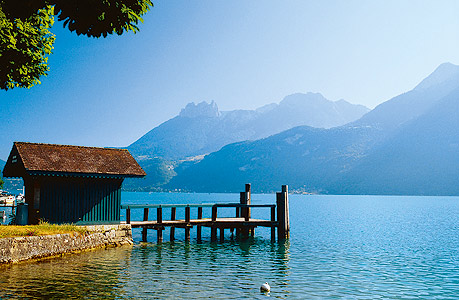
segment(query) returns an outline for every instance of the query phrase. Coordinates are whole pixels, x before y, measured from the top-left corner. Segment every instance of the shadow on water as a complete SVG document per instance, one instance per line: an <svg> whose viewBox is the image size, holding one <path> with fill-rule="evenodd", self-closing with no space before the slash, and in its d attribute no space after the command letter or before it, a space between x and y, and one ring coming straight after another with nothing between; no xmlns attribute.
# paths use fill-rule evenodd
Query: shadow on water
<svg viewBox="0 0 459 300"><path fill-rule="evenodd" d="M137 244L132 247L113 248L77 254L41 261L0 267L0 299L128 299L233 299L240 298L261 299L267 297L258 290L261 284L268 281L274 289L268 296L283 299L288 295L289 257L289 243L273 243L257 238L244 241L231 241L223 243L206 243L168 242L160 244L146 243Z"/></svg>

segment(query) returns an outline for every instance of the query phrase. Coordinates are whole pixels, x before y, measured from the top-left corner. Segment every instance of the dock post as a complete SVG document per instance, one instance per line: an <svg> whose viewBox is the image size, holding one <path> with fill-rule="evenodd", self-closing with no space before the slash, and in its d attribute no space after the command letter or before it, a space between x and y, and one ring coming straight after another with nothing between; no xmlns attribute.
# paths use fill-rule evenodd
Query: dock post
<svg viewBox="0 0 459 300"><path fill-rule="evenodd" d="M238 218L239 218L241 213L241 209L240 207L236 207L235 210L235 217ZM231 238L233 238L234 229L236 228L231 228L230 230L231 234ZM237 227L236 230L236 237L240 235L240 231Z"/></svg>
<svg viewBox="0 0 459 300"><path fill-rule="evenodd" d="M170 241L174 241L175 239L175 227L173 226L171 226L170 231ZM171 210L171 219L172 221L176 220L176 207L172 207Z"/></svg>
<svg viewBox="0 0 459 300"><path fill-rule="evenodd" d="M245 209L241 207L240 208L236 208L236 217L244 217ZM240 204L246 204L246 196L245 192L240 192ZM242 233L242 229L240 228L236 228L236 237L242 236L241 235Z"/></svg>
<svg viewBox="0 0 459 300"><path fill-rule="evenodd" d="M287 238L289 237L290 231L289 213L289 208L288 191L288 185L282 185L282 192L285 193L285 205L286 227Z"/></svg>
<svg viewBox="0 0 459 300"><path fill-rule="evenodd" d="M217 214L217 206L215 205L213 206L212 207L212 217L211 234L211 241L214 242L217 240L217 228L216 224Z"/></svg>
<svg viewBox="0 0 459 300"><path fill-rule="evenodd" d="M249 205L250 205L251 199L251 184L246 184L245 187L245 192L241 192L240 195L240 204ZM251 213L250 209L251 208L247 207L245 208L241 208L241 217L244 217L245 221L249 221ZM240 231L243 237L248 237L250 232L254 229L250 229L244 226Z"/></svg>
<svg viewBox="0 0 459 300"><path fill-rule="evenodd" d="M272 206L271 209L271 241L274 242L275 242L275 230L276 228L274 224L276 216L276 210L275 206Z"/></svg>
<svg viewBox="0 0 459 300"><path fill-rule="evenodd" d="M163 239L162 224L162 209L163 208L159 207L157 209L157 225L159 225L157 229L157 239L158 243L161 243Z"/></svg>
<svg viewBox="0 0 459 300"><path fill-rule="evenodd" d="M224 242L224 227L220 227L220 242Z"/></svg>
<svg viewBox="0 0 459 300"><path fill-rule="evenodd" d="M187 206L185 208L185 220L186 224L185 231L185 239L186 241L190 241L190 208L191 207Z"/></svg>
<svg viewBox="0 0 459 300"><path fill-rule="evenodd" d="M126 210L126 224L130 224L131 216L131 212L129 206Z"/></svg>
<svg viewBox="0 0 459 300"><path fill-rule="evenodd" d="M249 206L251 203L251 184L246 184L245 189L246 187L246 191L247 203ZM249 221L251 217L251 207L247 208L247 213L246 220ZM255 234L255 227L250 227L249 230L250 235L253 237Z"/></svg>
<svg viewBox="0 0 459 300"><path fill-rule="evenodd" d="M289 237L289 218L288 213L289 215L288 192L288 186L283 184L282 188L282 192L276 193L277 214L278 226L278 239L280 240L285 239Z"/></svg>
<svg viewBox="0 0 459 300"><path fill-rule="evenodd" d="M217 207L218 206L214 205L212 207L212 222L216 222L217 218Z"/></svg>
<svg viewBox="0 0 459 300"><path fill-rule="evenodd" d="M147 229L148 228L144 227L142 229L142 240L143 242L147 242ZM150 208L144 208L144 214L143 221L148 221L149 209Z"/></svg>
<svg viewBox="0 0 459 300"><path fill-rule="evenodd" d="M211 241L214 242L217 240L217 229L216 225L212 225L211 230Z"/></svg>
<svg viewBox="0 0 459 300"><path fill-rule="evenodd" d="M251 185L250 183L245 185L246 201L246 203L244 204L250 205L251 203ZM249 208L247 208L247 218L250 219L251 217L251 209Z"/></svg>
<svg viewBox="0 0 459 300"><path fill-rule="evenodd" d="M197 225L197 242L200 243L201 241L202 226L201 225ZM197 219L202 219L203 208L202 207L198 207L198 212Z"/></svg>

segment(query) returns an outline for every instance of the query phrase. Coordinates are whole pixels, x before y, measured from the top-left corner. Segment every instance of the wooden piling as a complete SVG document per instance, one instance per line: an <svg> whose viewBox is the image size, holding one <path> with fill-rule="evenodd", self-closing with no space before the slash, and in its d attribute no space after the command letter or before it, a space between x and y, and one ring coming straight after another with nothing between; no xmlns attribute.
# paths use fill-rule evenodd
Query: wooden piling
<svg viewBox="0 0 459 300"><path fill-rule="evenodd" d="M142 229L142 240L143 242L147 242L147 229L148 228L144 227ZM144 212L143 221L148 221L149 209L150 208L144 208Z"/></svg>
<svg viewBox="0 0 459 300"><path fill-rule="evenodd" d="M185 239L186 241L190 241L190 208L188 205L186 208L185 206L185 220L186 224L185 231Z"/></svg>
<svg viewBox="0 0 459 300"><path fill-rule="evenodd" d="M214 223L211 228L211 241L214 242L217 240L217 227ZM212 222L216 222L217 216L217 207L215 204L212 208Z"/></svg>
<svg viewBox="0 0 459 300"><path fill-rule="evenodd" d="M212 222L215 222L217 218L217 207L215 204L212 208Z"/></svg>
<svg viewBox="0 0 459 300"><path fill-rule="evenodd" d="M285 210L286 222L285 220L286 226L287 238L289 237L290 231L289 213L289 208L288 191L288 185L282 185L282 192L285 193Z"/></svg>
<svg viewBox="0 0 459 300"><path fill-rule="evenodd" d="M246 184L245 187L245 192L241 192L240 195L240 204L249 205L250 203L251 184ZM245 208L241 208L241 216L246 220L244 221L249 221L250 219L250 208L246 207ZM240 234L244 237L248 237L249 235L250 229L246 227L244 227L240 230Z"/></svg>
<svg viewBox="0 0 459 300"><path fill-rule="evenodd" d="M237 218L242 217L244 217L244 212L245 212L244 208L240 208L236 207L236 216ZM240 192L240 204L246 204L246 197L245 192ZM242 235L242 231L241 228L236 228L236 237L238 237Z"/></svg>
<svg viewBox="0 0 459 300"><path fill-rule="evenodd" d="M288 202L288 188L286 185L282 185L282 192L280 192L276 193L277 215L277 219L279 223L278 226L278 239L280 240L285 239L289 237L289 218L288 213L289 215Z"/></svg>
<svg viewBox="0 0 459 300"><path fill-rule="evenodd" d="M245 187L246 204L250 205L251 203L251 184L246 184ZM247 208L247 216L246 218L247 220L251 218L251 208Z"/></svg>
<svg viewBox="0 0 459 300"><path fill-rule="evenodd" d="M201 241L202 226L201 225L197 225L197 242L200 243ZM202 219L203 208L202 207L198 207L198 213L197 218L198 220Z"/></svg>
<svg viewBox="0 0 459 300"><path fill-rule="evenodd" d="M214 242L217 240L217 229L216 225L213 225L211 228L211 241Z"/></svg>
<svg viewBox="0 0 459 300"><path fill-rule="evenodd" d="M271 207L271 223L272 221L271 230L271 241L274 242L275 240L275 233L276 225L275 227L274 223L276 219L276 209L275 207Z"/></svg>
<svg viewBox="0 0 459 300"><path fill-rule="evenodd" d="M126 224L130 224L131 218L131 209L128 207L126 210Z"/></svg>
<svg viewBox="0 0 459 300"><path fill-rule="evenodd" d="M174 241L175 239L175 227L173 226L171 226L170 231L170 241ZM171 210L171 219L172 221L176 220L176 207L172 207Z"/></svg>
<svg viewBox="0 0 459 300"><path fill-rule="evenodd" d="M162 224L162 209L163 208L159 207L157 209L157 224L160 225ZM162 242L163 238L163 233L162 231L163 229L161 225L157 230L157 239L158 243Z"/></svg>
<svg viewBox="0 0 459 300"><path fill-rule="evenodd" d="M220 227L220 242L224 242L224 228L222 227Z"/></svg>

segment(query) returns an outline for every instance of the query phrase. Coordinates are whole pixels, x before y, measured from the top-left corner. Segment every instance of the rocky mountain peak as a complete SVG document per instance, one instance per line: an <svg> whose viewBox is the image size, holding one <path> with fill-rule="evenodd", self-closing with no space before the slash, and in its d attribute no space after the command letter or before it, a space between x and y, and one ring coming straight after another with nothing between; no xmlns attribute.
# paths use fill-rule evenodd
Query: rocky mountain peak
<svg viewBox="0 0 459 300"><path fill-rule="evenodd" d="M195 118L198 117L219 117L221 114L215 101L211 101L211 103L208 103L205 101L196 104L193 102L187 104L185 108L182 109L179 115L181 117Z"/></svg>

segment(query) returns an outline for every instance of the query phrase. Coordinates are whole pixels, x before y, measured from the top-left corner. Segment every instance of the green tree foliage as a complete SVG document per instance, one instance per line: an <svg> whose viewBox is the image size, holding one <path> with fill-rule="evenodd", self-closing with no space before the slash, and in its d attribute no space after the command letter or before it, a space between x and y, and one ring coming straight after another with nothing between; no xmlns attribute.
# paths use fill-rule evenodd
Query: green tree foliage
<svg viewBox="0 0 459 300"><path fill-rule="evenodd" d="M40 83L39 79L41 75L46 75L49 68L47 64L47 55L51 54L55 37L49 30L53 24L55 16L63 22L63 26L80 35L85 35L89 37L103 37L115 33L120 35L127 31L138 32L137 24L143 21L141 16L147 12L153 4L150 0L0 0L0 89L8 90L17 87L30 87Z"/></svg>
<svg viewBox="0 0 459 300"><path fill-rule="evenodd" d="M23 19L16 18L12 19L7 18L0 7L0 88L6 90L16 87L24 87L29 88L34 85L40 83L39 77L46 74L49 68L47 64L47 55L51 54L53 47L54 39L54 35L49 32L48 28L52 26L53 22L53 7L48 7L41 9L35 14Z"/></svg>
<svg viewBox="0 0 459 300"><path fill-rule="evenodd" d="M3 188L4 180L3 182L1 175L0 178L0 189L4 189Z"/></svg>

